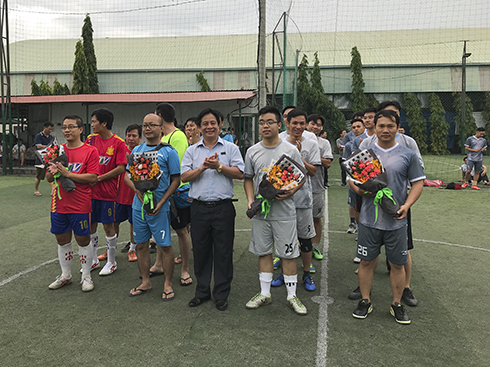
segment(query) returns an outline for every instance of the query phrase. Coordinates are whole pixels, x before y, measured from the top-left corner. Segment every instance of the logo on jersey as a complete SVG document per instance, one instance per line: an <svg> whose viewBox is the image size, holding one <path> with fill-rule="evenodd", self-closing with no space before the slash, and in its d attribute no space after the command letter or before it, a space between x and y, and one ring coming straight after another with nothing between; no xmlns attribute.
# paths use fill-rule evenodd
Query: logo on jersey
<svg viewBox="0 0 490 367"><path fill-rule="evenodd" d="M79 173L82 167L82 163L69 163L68 169L70 172Z"/></svg>
<svg viewBox="0 0 490 367"><path fill-rule="evenodd" d="M101 156L99 156L99 164L102 165L108 165L111 159L111 157Z"/></svg>
<svg viewBox="0 0 490 367"><path fill-rule="evenodd" d="M107 150L105 154L109 156L115 155L114 154L114 150L113 146L110 146Z"/></svg>

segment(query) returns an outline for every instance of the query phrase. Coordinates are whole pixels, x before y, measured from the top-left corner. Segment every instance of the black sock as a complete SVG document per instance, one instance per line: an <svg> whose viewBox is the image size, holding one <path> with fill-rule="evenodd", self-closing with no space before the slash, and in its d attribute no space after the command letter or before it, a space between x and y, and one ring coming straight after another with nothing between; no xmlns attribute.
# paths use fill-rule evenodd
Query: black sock
<svg viewBox="0 0 490 367"><path fill-rule="evenodd" d="M350 223L353 224L357 224L355 222L355 218L351 217L350 219Z"/></svg>
<svg viewBox="0 0 490 367"><path fill-rule="evenodd" d="M310 276L310 271L304 271L303 277L303 281L306 277Z"/></svg>

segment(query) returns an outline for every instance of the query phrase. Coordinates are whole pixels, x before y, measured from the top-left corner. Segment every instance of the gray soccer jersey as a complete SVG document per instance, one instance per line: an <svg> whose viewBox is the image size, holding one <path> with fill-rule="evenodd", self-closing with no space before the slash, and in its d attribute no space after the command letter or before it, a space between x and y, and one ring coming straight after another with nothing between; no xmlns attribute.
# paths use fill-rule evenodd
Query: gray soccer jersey
<svg viewBox="0 0 490 367"><path fill-rule="evenodd" d="M321 164L317 169L315 176L311 177L312 191L314 193L323 193L325 189L324 184L324 168ZM325 139L318 137L318 144L320 152L320 157L323 159L333 159L332 149L329 141Z"/></svg>
<svg viewBox="0 0 490 367"><path fill-rule="evenodd" d="M472 152L468 151L467 158L470 161L476 162L483 161L483 153L481 149L486 147L487 147L487 142L485 138L476 138L475 136L469 136L464 145L472 149L480 149L478 152Z"/></svg>
<svg viewBox="0 0 490 367"><path fill-rule="evenodd" d="M319 166L321 166L320 153L319 147L315 137L315 141L308 139L303 137L301 141L301 157L309 164L317 166L317 174ZM293 196L296 208L312 208L313 203L311 177L307 174L305 183L297 193ZM282 140L287 143L296 149L296 145L289 142L288 137Z"/></svg>
<svg viewBox="0 0 490 367"><path fill-rule="evenodd" d="M420 151L416 142L413 138L404 134L398 133L395 138L395 141L401 145L406 147L414 151L419 159L424 168L424 164ZM359 146L359 149L364 150L368 146L376 144L379 138L375 134L363 140Z"/></svg>
<svg viewBox="0 0 490 367"><path fill-rule="evenodd" d="M309 131L305 130L302 135L303 137L304 138L315 141L317 141L317 138L315 134ZM279 134L279 138L280 136L281 140L286 140L289 136L290 135L286 132L288 131L284 131L280 133Z"/></svg>
<svg viewBox="0 0 490 367"><path fill-rule="evenodd" d="M266 147L260 142L254 145L248 149L245 158L245 168L244 177L254 179L255 195L258 195L258 189L267 168L274 164L284 153L304 167L300 154L296 147L283 141L281 141L278 145L272 148ZM299 193L295 193L293 197L280 201L271 201L271 208L266 220L289 220L295 218L296 212L295 204L293 198ZM264 214L258 214L253 218L264 219Z"/></svg>
<svg viewBox="0 0 490 367"><path fill-rule="evenodd" d="M407 184L424 179L426 178L423 167L414 151L397 143L396 145L391 148L386 150L382 148L377 144L366 147L372 149L379 159L386 171L389 179L388 188L390 188L397 203L401 205L405 203L407 196ZM378 216L375 224L375 212L374 197L370 196L364 196L360 217L360 223L368 227L384 230L396 230L408 224L406 218L402 220L395 219L383 212L379 206L378 211Z"/></svg>

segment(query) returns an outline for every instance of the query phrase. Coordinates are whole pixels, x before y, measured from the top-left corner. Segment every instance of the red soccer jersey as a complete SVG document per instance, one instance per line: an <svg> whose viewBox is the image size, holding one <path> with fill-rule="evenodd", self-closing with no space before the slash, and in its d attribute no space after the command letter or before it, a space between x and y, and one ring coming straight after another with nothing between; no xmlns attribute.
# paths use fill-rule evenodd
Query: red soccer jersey
<svg viewBox="0 0 490 367"><path fill-rule="evenodd" d="M91 198L92 189L90 184L82 184L75 181L76 189L68 193L59 185L61 199L58 198L57 190L54 190L52 195L51 212L66 214L71 213L92 213ZM69 164L68 168L72 173L81 174L91 173L98 174L99 170L99 159L97 149L84 143L81 147L71 149L66 147L66 144L63 144L64 151L67 156Z"/></svg>
<svg viewBox="0 0 490 367"><path fill-rule="evenodd" d="M124 181L124 176L128 174L125 170L125 172L119 176L118 192L117 199L117 203L127 205L132 205L135 192L129 188ZM130 154L131 152L127 146L126 147L126 154Z"/></svg>
<svg viewBox="0 0 490 367"><path fill-rule="evenodd" d="M108 139L102 139L99 134L92 134L87 137L86 143L97 148L99 157L99 175L102 175L114 169L118 165L122 165L126 166L126 146L124 140L114 134ZM117 201L117 192L118 178L117 176L111 179L99 182L92 188L92 198L94 199L108 201Z"/></svg>

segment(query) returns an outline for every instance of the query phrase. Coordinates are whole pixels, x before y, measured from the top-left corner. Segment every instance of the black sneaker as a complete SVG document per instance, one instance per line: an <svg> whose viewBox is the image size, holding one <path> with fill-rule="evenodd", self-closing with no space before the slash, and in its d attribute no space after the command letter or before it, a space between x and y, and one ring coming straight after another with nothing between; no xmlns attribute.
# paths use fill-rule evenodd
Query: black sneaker
<svg viewBox="0 0 490 367"><path fill-rule="evenodd" d="M128 242L125 246L125 247L121 249L121 252L128 252L130 248L130 242Z"/></svg>
<svg viewBox="0 0 490 367"><path fill-rule="evenodd" d="M365 319L368 315L368 314L372 312L373 308L371 304L372 303L367 300L369 299L363 299L359 301L358 305L352 314L354 318L363 319Z"/></svg>
<svg viewBox="0 0 490 367"><path fill-rule="evenodd" d="M414 296L412 291L410 288L406 287L403 292L402 296L402 300L403 300L405 304L411 307L416 307L418 303L418 301Z"/></svg>
<svg viewBox="0 0 490 367"><path fill-rule="evenodd" d="M349 299L353 300L357 300L362 298L362 297L359 285L356 289L351 292L348 296Z"/></svg>
<svg viewBox="0 0 490 367"><path fill-rule="evenodd" d="M156 253L157 251L156 247L156 243L154 242L150 242L149 254L150 253Z"/></svg>
<svg viewBox="0 0 490 367"><path fill-rule="evenodd" d="M391 305L390 310L391 315L395 317L396 322L402 324L409 324L412 322L404 309L404 306L397 302L393 305Z"/></svg>

